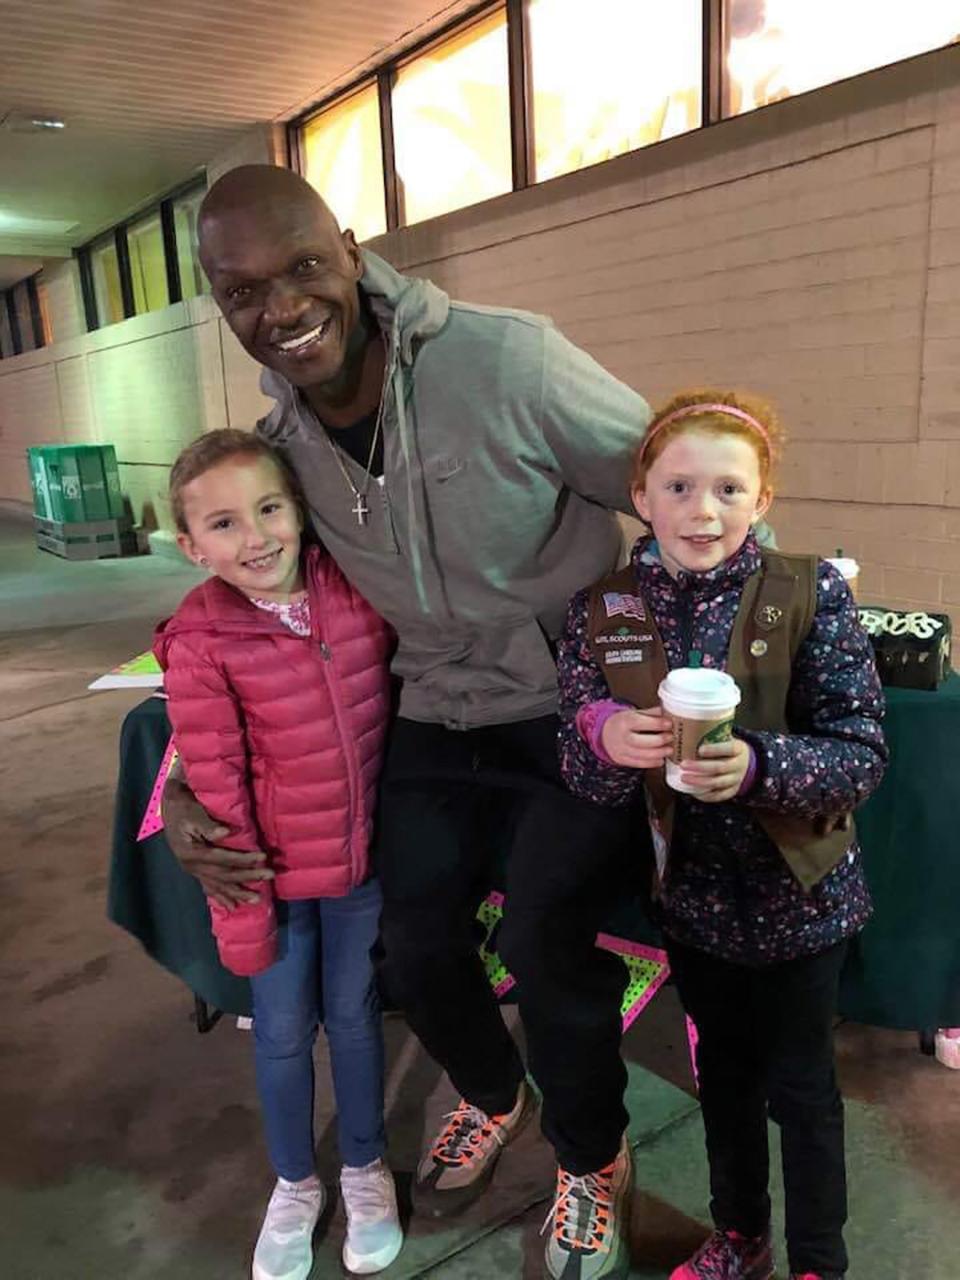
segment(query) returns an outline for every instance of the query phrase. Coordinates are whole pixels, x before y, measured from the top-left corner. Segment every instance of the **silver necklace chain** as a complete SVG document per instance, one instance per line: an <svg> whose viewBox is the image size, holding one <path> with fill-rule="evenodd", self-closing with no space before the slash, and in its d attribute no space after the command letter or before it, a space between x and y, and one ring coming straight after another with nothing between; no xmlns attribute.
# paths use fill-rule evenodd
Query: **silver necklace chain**
<svg viewBox="0 0 960 1280"><path fill-rule="evenodd" d="M373 435L364 474L363 487L359 488L355 485L344 461L341 448L333 439L328 428L324 427L323 432L342 475L355 500L350 512L356 517L358 526L362 528L368 525L370 512L367 498L372 480L373 463L381 430L389 371L389 350L386 338L381 330L380 335L383 342L385 359L384 375Z"/></svg>

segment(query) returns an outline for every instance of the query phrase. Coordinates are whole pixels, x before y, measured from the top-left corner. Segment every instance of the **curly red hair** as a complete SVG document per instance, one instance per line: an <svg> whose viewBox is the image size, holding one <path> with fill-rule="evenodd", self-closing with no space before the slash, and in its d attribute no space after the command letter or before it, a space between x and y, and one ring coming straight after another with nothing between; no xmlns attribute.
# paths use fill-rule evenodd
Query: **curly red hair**
<svg viewBox="0 0 960 1280"><path fill-rule="evenodd" d="M677 394L656 413L649 426L644 440L636 450L633 461L632 481L642 488L649 469L674 437L693 430L709 434L733 435L748 441L757 452L763 489L770 486L783 449L785 435L774 408L763 399L743 393L705 388ZM763 428L763 434L742 418L711 407L680 415L683 409L716 405L728 406L755 420ZM679 416L667 422L675 414Z"/></svg>

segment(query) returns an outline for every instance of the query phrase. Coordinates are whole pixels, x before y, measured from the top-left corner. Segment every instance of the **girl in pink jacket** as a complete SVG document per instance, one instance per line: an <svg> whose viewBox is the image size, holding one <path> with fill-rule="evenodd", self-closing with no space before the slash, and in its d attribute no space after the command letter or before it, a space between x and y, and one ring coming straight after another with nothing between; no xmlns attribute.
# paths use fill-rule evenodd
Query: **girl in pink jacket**
<svg viewBox="0 0 960 1280"><path fill-rule="evenodd" d="M382 1031L371 954L379 929L380 893L368 856L377 782L389 712L389 629L319 547L301 548L302 512L295 480L270 446L246 431L218 430L203 436L182 451L171 472L170 497L182 550L213 575L187 595L174 616L158 628L154 650L165 672L169 714L187 780L203 807L230 832L223 845L267 854L271 878L250 883L239 906L209 900L214 932L223 963L237 974L250 976L253 994L256 1073L269 1153L278 1178L253 1255L252 1280L306 1280L312 1264L312 1234L326 1198L315 1168L313 1125L313 1047L321 1018L327 1035L338 1115L342 1193L349 1226L342 1256L347 1269L361 1275L379 1271L395 1259L402 1243L392 1176L384 1161Z"/></svg>

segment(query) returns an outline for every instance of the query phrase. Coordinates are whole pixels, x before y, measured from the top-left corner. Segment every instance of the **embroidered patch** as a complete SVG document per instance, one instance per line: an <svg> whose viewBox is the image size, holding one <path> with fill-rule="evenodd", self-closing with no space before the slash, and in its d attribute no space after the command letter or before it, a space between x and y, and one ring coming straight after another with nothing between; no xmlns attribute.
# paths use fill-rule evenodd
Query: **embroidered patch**
<svg viewBox="0 0 960 1280"><path fill-rule="evenodd" d="M643 649L622 649L608 652L604 656L604 662L608 665L618 665L623 664L644 662L647 652Z"/></svg>
<svg viewBox="0 0 960 1280"><path fill-rule="evenodd" d="M605 592L602 597L607 617L621 616L633 618L639 621L645 620L646 614L642 600L635 595L617 592Z"/></svg>

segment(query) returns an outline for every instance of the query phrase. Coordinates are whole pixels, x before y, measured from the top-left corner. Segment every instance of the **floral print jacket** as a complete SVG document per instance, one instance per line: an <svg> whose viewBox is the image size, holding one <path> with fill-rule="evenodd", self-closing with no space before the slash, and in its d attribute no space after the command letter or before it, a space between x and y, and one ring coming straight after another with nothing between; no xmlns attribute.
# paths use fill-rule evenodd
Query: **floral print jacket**
<svg viewBox="0 0 960 1280"><path fill-rule="evenodd" d="M854 601L841 575L826 562L819 563L816 615L795 660L788 700L789 734L735 730L753 749L756 768L745 794L723 804L705 804L687 795L677 794L673 843L657 909L664 932L681 943L737 963L760 966L816 954L858 931L870 915L870 900L855 839L840 864L806 893L752 813L762 808L811 817L855 810L880 784L888 755L881 727L884 703L869 639L859 625ZM710 573L670 575L662 565L655 542L641 538L632 552L638 587L659 628L670 668L688 665L689 653L699 651L703 665L723 669L744 583L760 565L760 551L751 533L738 553ZM577 711L610 698L608 687L587 646L587 589L573 597L558 654L561 705L560 754L564 779L575 794L601 804L621 806L642 798L642 773L602 760L577 728Z"/></svg>

